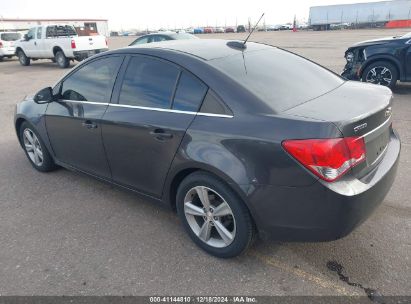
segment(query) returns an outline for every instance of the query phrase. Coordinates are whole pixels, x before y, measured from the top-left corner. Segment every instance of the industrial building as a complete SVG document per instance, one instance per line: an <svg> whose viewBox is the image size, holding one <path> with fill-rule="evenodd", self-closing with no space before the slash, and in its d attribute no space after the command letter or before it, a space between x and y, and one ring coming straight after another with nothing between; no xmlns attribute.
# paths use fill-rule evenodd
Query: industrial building
<svg viewBox="0 0 411 304"><path fill-rule="evenodd" d="M397 0L393 1L386 1L363 3L311 7L309 21L311 27L317 30L327 29L336 24L355 25L359 26L364 25L392 27L404 27L411 26L411 0Z"/></svg>
<svg viewBox="0 0 411 304"><path fill-rule="evenodd" d="M0 31L25 31L35 26L41 25L62 24L71 25L75 27L79 35L83 35L98 34L106 36L109 36L108 21L107 19L9 19L3 18L5 19L0 19Z"/></svg>

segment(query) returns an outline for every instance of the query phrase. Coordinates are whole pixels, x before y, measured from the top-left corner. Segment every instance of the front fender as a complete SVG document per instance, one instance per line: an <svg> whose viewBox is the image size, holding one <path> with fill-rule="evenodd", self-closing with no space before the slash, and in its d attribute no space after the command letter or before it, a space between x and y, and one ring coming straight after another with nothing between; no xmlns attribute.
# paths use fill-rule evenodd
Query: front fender
<svg viewBox="0 0 411 304"><path fill-rule="evenodd" d="M45 118L45 114L48 106L48 104L38 104L34 102L33 98L31 96L24 98L24 100L17 104L15 109L14 124L18 140L21 144L19 137L19 129L22 123L25 121L32 125L38 133L49 151L52 152L52 150L47 133Z"/></svg>

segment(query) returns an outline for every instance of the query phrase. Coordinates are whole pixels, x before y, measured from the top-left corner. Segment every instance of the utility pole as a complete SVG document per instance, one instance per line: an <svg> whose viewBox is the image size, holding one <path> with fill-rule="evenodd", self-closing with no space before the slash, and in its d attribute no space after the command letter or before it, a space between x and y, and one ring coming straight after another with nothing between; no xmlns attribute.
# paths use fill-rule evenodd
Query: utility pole
<svg viewBox="0 0 411 304"><path fill-rule="evenodd" d="M0 15L2 22L2 29L3 33L5 30L5 26L4 19L3 15Z"/></svg>

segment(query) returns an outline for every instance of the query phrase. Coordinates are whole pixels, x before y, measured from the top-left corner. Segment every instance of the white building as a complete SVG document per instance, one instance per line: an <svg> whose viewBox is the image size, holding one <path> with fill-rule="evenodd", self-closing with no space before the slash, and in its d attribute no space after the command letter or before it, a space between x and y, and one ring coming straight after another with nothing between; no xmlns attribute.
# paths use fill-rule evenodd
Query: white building
<svg viewBox="0 0 411 304"><path fill-rule="evenodd" d="M80 35L86 35L92 33L97 33L105 36L109 36L108 21L107 19L12 19L0 18L0 31L25 31L33 27L38 25L61 24L65 24L74 26L77 30Z"/></svg>
<svg viewBox="0 0 411 304"><path fill-rule="evenodd" d="M321 25L339 24L348 23L352 24L373 23L377 23L401 20L411 20L411 0L397 0L395 1L385 1L336 5L316 6L310 8L310 26Z"/></svg>

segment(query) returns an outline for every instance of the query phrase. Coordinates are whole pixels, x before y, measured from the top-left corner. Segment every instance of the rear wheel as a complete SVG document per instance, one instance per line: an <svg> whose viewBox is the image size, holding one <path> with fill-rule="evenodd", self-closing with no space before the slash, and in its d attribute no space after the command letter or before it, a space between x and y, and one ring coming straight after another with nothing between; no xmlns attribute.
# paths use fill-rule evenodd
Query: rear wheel
<svg viewBox="0 0 411 304"><path fill-rule="evenodd" d="M51 156L43 142L38 134L32 126L25 121L21 126L19 132L20 140L22 144L26 155L33 167L37 170L42 172L46 172L54 170L56 166Z"/></svg>
<svg viewBox="0 0 411 304"><path fill-rule="evenodd" d="M390 88L394 88L397 82L398 78L398 73L397 69L394 65L389 62L385 61L379 61L371 64L364 70L362 77L362 81L380 85L386 86Z"/></svg>
<svg viewBox="0 0 411 304"><path fill-rule="evenodd" d="M68 58L66 57L62 51L57 51L55 55L55 60L59 66L61 68L65 68L69 67L70 62Z"/></svg>
<svg viewBox="0 0 411 304"><path fill-rule="evenodd" d="M3 61L4 57L2 56L0 56L0 62Z"/></svg>
<svg viewBox="0 0 411 304"><path fill-rule="evenodd" d="M223 182L211 175L203 172L196 172L185 178L179 187L177 194L177 211L186 231L195 243L201 248L210 254L222 258L228 258L237 256L244 252L251 244L255 231L251 216L248 210L244 204L232 190Z"/></svg>
<svg viewBox="0 0 411 304"><path fill-rule="evenodd" d="M29 66L30 64L30 58L27 57L23 50L19 50L17 53L18 58L21 65L24 66Z"/></svg>

